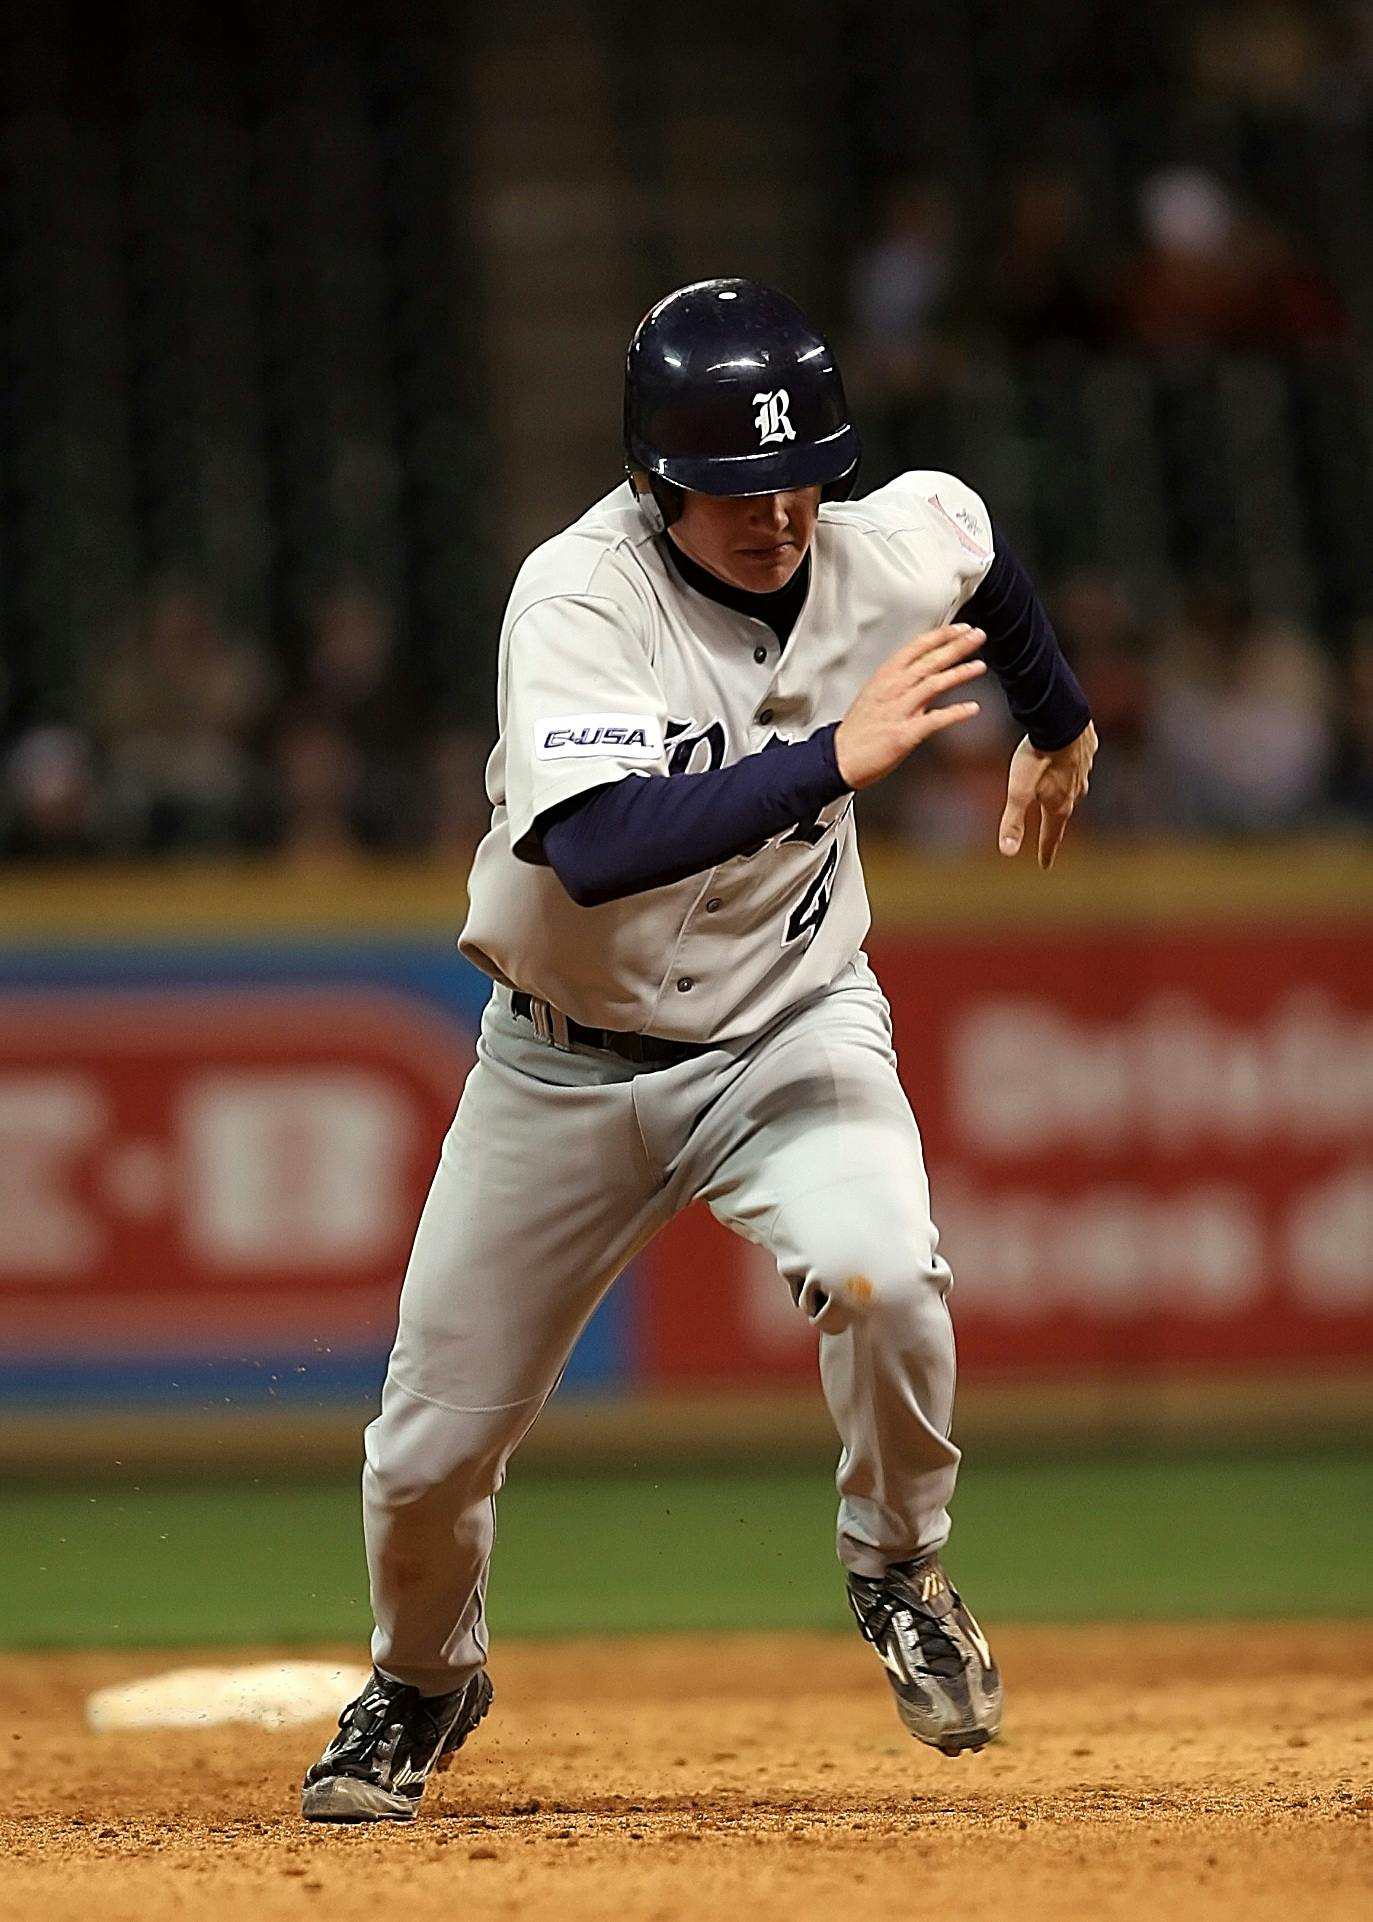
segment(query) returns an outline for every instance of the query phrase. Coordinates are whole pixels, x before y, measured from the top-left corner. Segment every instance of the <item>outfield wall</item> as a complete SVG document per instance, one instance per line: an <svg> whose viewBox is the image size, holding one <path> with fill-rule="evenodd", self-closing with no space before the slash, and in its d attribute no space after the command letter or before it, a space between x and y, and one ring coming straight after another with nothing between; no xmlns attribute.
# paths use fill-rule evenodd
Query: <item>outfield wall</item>
<svg viewBox="0 0 1373 1922"><path fill-rule="evenodd" d="M891 1001L904 1076L923 1129L937 1216L957 1280L955 1308L964 1381L1068 1394L1087 1380L1132 1396L1182 1376L1327 1379L1373 1369L1373 856L1352 846L1298 846L1232 853L1070 850L1051 878L1022 863L925 864L874 854L872 959ZM252 1422L271 1409L359 1411L371 1401L393 1322L395 1294L436 1151L469 1065L486 984L453 950L463 891L453 871L356 865L336 870L154 870L8 880L0 910L0 1402L12 1417L138 1411L140 1420ZM649 1250L597 1314L568 1370L565 1395L701 1395L722 1386L754 1394L814 1382L814 1341L769 1262L694 1210Z"/></svg>

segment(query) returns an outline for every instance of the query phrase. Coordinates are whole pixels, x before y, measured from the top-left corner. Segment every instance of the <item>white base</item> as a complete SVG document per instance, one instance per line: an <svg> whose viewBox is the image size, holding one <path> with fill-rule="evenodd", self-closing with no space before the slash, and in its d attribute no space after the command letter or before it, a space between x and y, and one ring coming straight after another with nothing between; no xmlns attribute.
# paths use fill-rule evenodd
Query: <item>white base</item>
<svg viewBox="0 0 1373 1922"><path fill-rule="evenodd" d="M250 1723L277 1729L336 1715L362 1689L370 1671L322 1662L298 1661L257 1664L233 1668L189 1667L98 1690L87 1699L86 1718L91 1729L197 1728L230 1722Z"/></svg>

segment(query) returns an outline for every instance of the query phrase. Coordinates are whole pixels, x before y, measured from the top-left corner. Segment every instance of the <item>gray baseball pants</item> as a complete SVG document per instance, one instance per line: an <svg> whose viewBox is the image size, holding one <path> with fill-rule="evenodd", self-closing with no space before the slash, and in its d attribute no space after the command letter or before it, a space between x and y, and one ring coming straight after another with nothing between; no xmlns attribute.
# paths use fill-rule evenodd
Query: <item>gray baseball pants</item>
<svg viewBox="0 0 1373 1922"><path fill-rule="evenodd" d="M952 1274L938 1251L918 1130L898 1079L887 1005L862 955L822 994L800 1004L758 1036L668 1067L637 1067L607 1052L562 1052L538 1038L497 987L484 1015L478 1047L416 1234L379 1416L365 1431L364 1509L377 1667L429 1695L456 1689L486 1658L484 1599L497 1493L510 1456L537 1418L590 1314L619 1272L677 1212L699 1198L731 1229L768 1249L818 1336L821 1383L840 1439L838 1553L847 1569L867 1575L943 1544L959 1455L949 1438L956 1368L946 1297Z"/></svg>

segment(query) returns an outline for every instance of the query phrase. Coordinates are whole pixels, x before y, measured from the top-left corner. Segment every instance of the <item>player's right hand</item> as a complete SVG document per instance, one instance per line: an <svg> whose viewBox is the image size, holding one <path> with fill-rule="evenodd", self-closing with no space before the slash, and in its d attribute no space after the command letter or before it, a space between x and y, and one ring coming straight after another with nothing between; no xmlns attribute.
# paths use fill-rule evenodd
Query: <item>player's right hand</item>
<svg viewBox="0 0 1373 1922"><path fill-rule="evenodd" d="M916 746L933 734L978 714L978 703L969 701L939 707L931 705L942 695L986 672L986 662L967 659L986 641L983 629L955 623L923 633L890 656L866 682L835 732L835 752L840 774L851 789L865 789L893 771Z"/></svg>

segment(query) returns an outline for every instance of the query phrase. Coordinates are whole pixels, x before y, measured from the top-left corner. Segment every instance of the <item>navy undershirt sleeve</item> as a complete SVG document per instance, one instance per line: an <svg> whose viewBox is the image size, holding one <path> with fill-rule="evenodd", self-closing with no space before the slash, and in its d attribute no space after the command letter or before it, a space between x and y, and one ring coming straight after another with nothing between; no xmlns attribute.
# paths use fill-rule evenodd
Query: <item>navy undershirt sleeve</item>
<svg viewBox="0 0 1373 1922"><path fill-rule="evenodd" d="M543 855L575 902L584 906L601 905L701 873L814 816L848 789L837 769L833 723L801 743L778 745L724 768L672 777L625 777L548 811L534 826ZM1012 551L1000 543L987 576L956 616L986 631L984 656L1004 687L1011 714L1039 750L1054 751L1075 739L1091 720L1087 702L1028 578Z"/></svg>
<svg viewBox="0 0 1373 1922"><path fill-rule="evenodd" d="M998 540L994 559L981 584L953 617L984 629L987 638L982 654L1002 684L1012 716L1036 748L1049 752L1064 747L1082 733L1092 717L1082 689L1063 654L1051 623L1016 555Z"/></svg>
<svg viewBox="0 0 1373 1922"><path fill-rule="evenodd" d="M535 827L547 860L573 900L580 906L600 905L705 872L776 834L814 818L820 809L849 791L838 769L833 740L837 724L827 725L801 743L783 744L747 756L732 765L700 773L621 778L541 816Z"/></svg>

